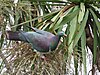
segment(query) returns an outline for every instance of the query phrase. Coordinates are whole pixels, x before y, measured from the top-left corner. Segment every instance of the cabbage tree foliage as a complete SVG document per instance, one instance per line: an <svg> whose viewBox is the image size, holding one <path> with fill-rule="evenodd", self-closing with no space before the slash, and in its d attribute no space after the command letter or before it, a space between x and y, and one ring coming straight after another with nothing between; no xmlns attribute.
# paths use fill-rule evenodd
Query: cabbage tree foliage
<svg viewBox="0 0 100 75"><path fill-rule="evenodd" d="M96 65L98 70L100 71L100 0L20 0L16 3L13 2L13 0L1 0L0 3L0 30L2 33L0 41L0 56L2 60L0 64L0 69L1 73L4 68L8 69L4 72L4 74L8 74L8 73L13 75L28 74L26 75L32 74L36 74L42 75L40 74L47 75L66 75L64 74L70 75L70 73L69 69L71 69L70 65L72 61L71 62L72 57L74 58L73 63L74 61L74 70L72 74L74 75L78 75L79 73L78 68L82 69L82 64L85 72L81 72L85 75L87 75L87 69L88 65L86 63L86 54L88 50L89 49L90 49L93 55L93 59L92 68L90 71L92 72L92 75L94 75L94 74L96 70L94 65ZM26 26L30 26L35 27L39 29L48 31L55 34L55 35L60 31L64 30L67 35L67 37L62 38L60 43L56 50L45 55L49 59L46 61L42 60L39 55L35 52L32 51L30 46L26 43L21 42L7 41L5 37L7 37L5 35L7 27L14 31L19 31L17 30L21 29L25 31L32 31Z"/></svg>

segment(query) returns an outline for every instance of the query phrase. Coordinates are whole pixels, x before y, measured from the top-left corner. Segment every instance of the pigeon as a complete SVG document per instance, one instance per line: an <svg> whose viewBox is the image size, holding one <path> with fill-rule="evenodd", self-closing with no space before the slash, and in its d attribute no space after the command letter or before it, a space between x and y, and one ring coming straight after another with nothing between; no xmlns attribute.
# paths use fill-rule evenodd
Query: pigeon
<svg viewBox="0 0 100 75"><path fill-rule="evenodd" d="M66 36L66 34L62 31L61 31L56 35L53 34L49 32L42 30L32 27L31 29L35 31L24 32L26 31L20 31L22 30L18 31L6 31L6 37L8 40L21 41L26 42L30 44L31 44L31 45L33 49L34 51L34 49L38 52L47 52L54 51L57 47L61 37Z"/></svg>

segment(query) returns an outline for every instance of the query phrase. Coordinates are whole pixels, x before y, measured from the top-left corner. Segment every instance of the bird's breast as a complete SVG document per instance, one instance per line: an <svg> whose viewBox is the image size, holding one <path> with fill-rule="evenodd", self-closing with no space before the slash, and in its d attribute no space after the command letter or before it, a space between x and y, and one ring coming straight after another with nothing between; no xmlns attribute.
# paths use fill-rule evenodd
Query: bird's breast
<svg viewBox="0 0 100 75"><path fill-rule="evenodd" d="M52 51L55 50L59 42L59 39L56 37L52 38L52 39L50 43L50 46Z"/></svg>
<svg viewBox="0 0 100 75"><path fill-rule="evenodd" d="M42 52L48 52L49 50L49 40L45 38L41 39L43 40L39 39L41 40L37 39L34 40L34 38L32 43L33 45L33 49L34 47L37 51Z"/></svg>

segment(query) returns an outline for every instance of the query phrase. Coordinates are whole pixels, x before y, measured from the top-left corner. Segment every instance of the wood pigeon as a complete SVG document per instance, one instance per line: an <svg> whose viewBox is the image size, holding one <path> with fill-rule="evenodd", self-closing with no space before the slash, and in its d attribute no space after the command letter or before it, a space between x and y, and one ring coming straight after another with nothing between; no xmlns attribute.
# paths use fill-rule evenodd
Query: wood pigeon
<svg viewBox="0 0 100 75"><path fill-rule="evenodd" d="M66 35L63 31L60 32L56 35L53 34L49 32L37 29L37 28L32 27L31 29L35 30L33 31L27 32L21 31L17 31L15 32L11 31L7 31L6 34L6 38L9 40L19 41L23 41L31 44L32 48L37 50L37 52L49 52L55 50L59 42L61 37L63 36L67 36Z"/></svg>

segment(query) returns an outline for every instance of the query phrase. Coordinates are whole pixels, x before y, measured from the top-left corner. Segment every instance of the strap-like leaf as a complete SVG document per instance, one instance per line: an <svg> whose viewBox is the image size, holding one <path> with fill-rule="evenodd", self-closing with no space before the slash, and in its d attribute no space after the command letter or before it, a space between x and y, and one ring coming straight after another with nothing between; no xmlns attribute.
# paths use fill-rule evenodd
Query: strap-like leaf
<svg viewBox="0 0 100 75"><path fill-rule="evenodd" d="M87 22L89 11L87 10L84 18L81 24L80 25L79 32L78 30L77 34L74 35L76 35L74 41L74 47L75 47L81 36L85 28Z"/></svg>
<svg viewBox="0 0 100 75"><path fill-rule="evenodd" d="M78 7L74 12L70 13L63 18L63 20L61 24L64 25L70 21L78 14L80 9Z"/></svg>
<svg viewBox="0 0 100 75"><path fill-rule="evenodd" d="M2 33L0 40L0 48L1 50L4 40L4 35Z"/></svg>
<svg viewBox="0 0 100 75"><path fill-rule="evenodd" d="M81 10L79 12L78 22L81 23L82 19L83 20L85 12L85 7L84 3L81 3L80 6Z"/></svg>
<svg viewBox="0 0 100 75"><path fill-rule="evenodd" d="M97 27L100 34L100 22L99 22L97 17L95 13L94 13L92 9L89 9L92 14Z"/></svg>
<svg viewBox="0 0 100 75"><path fill-rule="evenodd" d="M77 28L76 29L77 25L76 27L77 23L77 17L78 16L74 17L70 23L70 25L69 32L70 30L69 37L68 44L70 44L72 42L75 32Z"/></svg>
<svg viewBox="0 0 100 75"><path fill-rule="evenodd" d="M45 18L51 16L56 13L60 11L59 10L45 15L44 16L40 16L36 18L23 22L17 25L12 26L11 28L18 27L16 26L24 25L29 22L37 20L40 18Z"/></svg>
<svg viewBox="0 0 100 75"><path fill-rule="evenodd" d="M84 29L81 39L81 43L82 55L83 62L84 70L84 75L87 75L86 64L86 34Z"/></svg>
<svg viewBox="0 0 100 75"><path fill-rule="evenodd" d="M94 39L94 41L93 45L94 43L93 48L93 64L96 64L96 60L97 52L97 41L98 43L97 38L97 29L95 23L93 26Z"/></svg>

